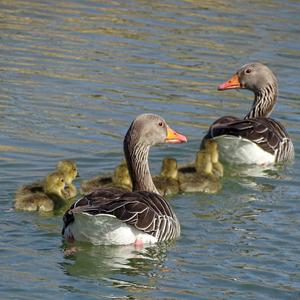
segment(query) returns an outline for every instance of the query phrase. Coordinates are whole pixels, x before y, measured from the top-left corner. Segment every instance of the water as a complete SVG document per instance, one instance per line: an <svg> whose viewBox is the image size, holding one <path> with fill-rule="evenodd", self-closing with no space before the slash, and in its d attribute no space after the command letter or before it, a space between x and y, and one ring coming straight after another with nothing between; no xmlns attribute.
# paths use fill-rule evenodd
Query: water
<svg viewBox="0 0 300 300"><path fill-rule="evenodd" d="M240 299L300 299L299 175L300 119L299 109L300 5L298 1L188 1L10 1L0 1L0 66L1 70L0 103L0 202L1 299ZM295 163L282 168L261 171L227 167L223 190L216 195L194 194L179 195L170 200L182 224L182 237L174 243L158 245L138 251L130 247L101 247L79 244L74 248L65 246L60 235L62 220L61 214L40 215L35 213L15 212L12 208L13 193L20 184L41 178L55 167L57 160L71 158L77 161L82 179L110 171L122 158L122 139L132 119L140 113L151 112L163 115L171 126L188 136L189 143L182 145L165 145L154 148L151 153L151 169L157 174L163 156L172 155L183 163L192 160L208 125L219 116L227 114L243 116L250 107L253 95L246 91L217 92L217 85L230 77L237 68L247 62L256 60L267 63L279 78L280 98L273 115L286 126L294 141L296 156Z"/></svg>

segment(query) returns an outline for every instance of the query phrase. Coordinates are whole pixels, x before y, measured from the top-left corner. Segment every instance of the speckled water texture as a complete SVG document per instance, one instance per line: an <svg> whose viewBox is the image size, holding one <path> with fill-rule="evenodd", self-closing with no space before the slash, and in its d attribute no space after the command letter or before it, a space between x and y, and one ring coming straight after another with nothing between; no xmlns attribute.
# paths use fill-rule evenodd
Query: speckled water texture
<svg viewBox="0 0 300 300"><path fill-rule="evenodd" d="M299 97L300 91L300 1L221 1L20 1L0 1L0 184L1 188L0 235L0 299L168 299L300 299L300 167L299 163L300 131ZM241 65L250 61L260 61L267 64L279 78L280 95L273 116L284 124L294 141L296 156L295 164L266 170L225 167L223 190L215 195L197 193L177 195L170 200L182 224L182 237L174 243L158 245L140 250L129 247L98 247L76 243L76 249L64 244L61 238L62 212L44 215L13 211L12 204L15 190L20 184L41 178L54 168L57 161L64 158L77 160L81 179L109 172L121 161L123 137L131 121L138 114L148 112L161 114L173 128L186 135L190 141L186 144L157 146L151 152L151 170L158 174L163 156L175 156L180 163L192 161L208 125L219 116L231 114L242 117L250 107L254 95L246 91L217 92L217 85L228 79Z"/></svg>

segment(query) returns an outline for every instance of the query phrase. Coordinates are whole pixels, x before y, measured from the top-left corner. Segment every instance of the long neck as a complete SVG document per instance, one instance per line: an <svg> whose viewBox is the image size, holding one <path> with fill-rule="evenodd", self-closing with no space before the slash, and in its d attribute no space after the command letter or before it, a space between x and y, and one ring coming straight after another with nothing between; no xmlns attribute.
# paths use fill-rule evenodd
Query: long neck
<svg viewBox="0 0 300 300"><path fill-rule="evenodd" d="M152 177L150 173L148 161L149 149L151 148L141 143L136 143L132 142L130 143L124 142L124 148L125 156L128 167L129 172L132 182L133 187L133 191L146 191L150 192L159 193L156 188L153 182Z"/></svg>
<svg viewBox="0 0 300 300"><path fill-rule="evenodd" d="M243 118L245 119L263 117L268 117L271 113L276 102L277 98L277 93L278 91L276 82L272 82L274 83L270 83L264 87L255 91L254 90L255 96L251 109L248 114Z"/></svg>

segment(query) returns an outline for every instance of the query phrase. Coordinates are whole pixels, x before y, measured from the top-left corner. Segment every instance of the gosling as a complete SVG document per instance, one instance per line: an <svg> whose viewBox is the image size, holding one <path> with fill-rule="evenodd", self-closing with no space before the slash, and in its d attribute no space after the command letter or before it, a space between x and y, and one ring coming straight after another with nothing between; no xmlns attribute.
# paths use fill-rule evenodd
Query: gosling
<svg viewBox="0 0 300 300"><path fill-rule="evenodd" d="M169 157L167 157L163 159L160 175L154 176L153 179L154 184L157 189L162 196L167 196L177 194L179 193L178 169L178 167L176 159Z"/></svg>
<svg viewBox="0 0 300 300"><path fill-rule="evenodd" d="M193 166L184 167L179 169L178 173L179 185L180 191L185 192L196 192L213 193L217 193L221 189L222 185L219 176L215 175L214 172L211 154L205 150L201 150L196 153L196 157L195 162Z"/></svg>
<svg viewBox="0 0 300 300"><path fill-rule="evenodd" d="M224 173L224 169L222 164L220 163L219 158L218 147L217 143L213 140L208 140L207 142L206 140L205 146L206 152L210 154L211 156L212 170L212 174L219 177L223 177Z"/></svg>
<svg viewBox="0 0 300 300"><path fill-rule="evenodd" d="M55 171L47 176L43 182L43 191L28 192L24 194L20 193L18 190L14 201L14 208L18 210L32 211L47 212L52 211L64 205L69 197L68 193L65 189L65 178L62 172Z"/></svg>
<svg viewBox="0 0 300 300"><path fill-rule="evenodd" d="M62 160L57 163L56 167L56 171L64 173L66 186L65 185L66 195L68 195L68 199L74 198L77 194L77 190L76 188L72 183L72 182L75 178L79 176L77 167L75 162L71 160ZM46 191L44 191L44 182L43 180L39 180L30 184L23 185L22 187L18 189L17 194L22 195L30 194L40 192L42 193Z"/></svg>
<svg viewBox="0 0 300 300"><path fill-rule="evenodd" d="M99 188L104 187L115 187L124 189L124 191L131 191L132 189L132 184L128 169L125 160L121 160L123 161L116 167L112 176L109 175L105 176L97 176L91 179L87 180L83 180L81 183L81 193L83 194L87 194Z"/></svg>
<svg viewBox="0 0 300 300"><path fill-rule="evenodd" d="M66 190L69 195L69 199L76 197L77 193L77 191L76 186L72 183L75 178L79 177L79 175L76 163L72 160L62 160L57 163L56 170L62 172L64 175L65 176Z"/></svg>

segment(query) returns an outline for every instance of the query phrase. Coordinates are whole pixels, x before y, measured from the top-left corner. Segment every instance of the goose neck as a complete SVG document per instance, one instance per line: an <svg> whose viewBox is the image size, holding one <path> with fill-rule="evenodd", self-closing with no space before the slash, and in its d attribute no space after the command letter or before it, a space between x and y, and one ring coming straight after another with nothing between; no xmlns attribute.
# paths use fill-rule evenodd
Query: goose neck
<svg viewBox="0 0 300 300"><path fill-rule="evenodd" d="M244 119L263 117L268 117L271 113L276 102L277 98L277 85L274 81L274 83L267 84L266 86L260 89L254 91L255 95L255 97L251 108L249 112L245 117Z"/></svg>
<svg viewBox="0 0 300 300"><path fill-rule="evenodd" d="M146 191L150 192L159 193L158 192L153 182L149 167L148 160L150 146L146 145L142 143L133 143L135 144L129 143L130 144L124 143L124 150L129 172L132 182L133 187L133 191Z"/></svg>

